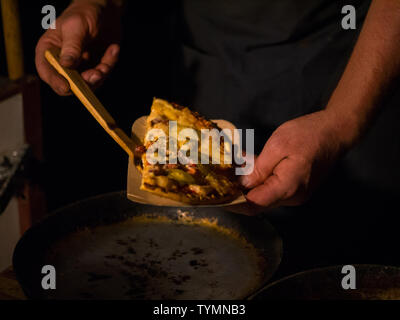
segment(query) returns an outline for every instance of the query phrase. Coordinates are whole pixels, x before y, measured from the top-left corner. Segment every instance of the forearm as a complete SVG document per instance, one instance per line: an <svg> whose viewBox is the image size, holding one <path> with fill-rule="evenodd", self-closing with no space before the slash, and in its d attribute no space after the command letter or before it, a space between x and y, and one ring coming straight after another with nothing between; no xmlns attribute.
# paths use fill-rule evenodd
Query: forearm
<svg viewBox="0 0 400 320"><path fill-rule="evenodd" d="M364 132L379 107L380 101L392 81L400 73L400 2L396 0L373 0L359 37L349 61L342 76L327 105L326 110L334 120L335 125L345 147L351 146Z"/></svg>

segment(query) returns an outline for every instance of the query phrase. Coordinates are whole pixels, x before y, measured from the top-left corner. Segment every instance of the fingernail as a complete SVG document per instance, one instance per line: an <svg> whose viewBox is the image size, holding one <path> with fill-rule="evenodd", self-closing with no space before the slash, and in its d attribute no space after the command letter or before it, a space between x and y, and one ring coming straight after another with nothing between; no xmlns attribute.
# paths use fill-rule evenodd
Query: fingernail
<svg viewBox="0 0 400 320"><path fill-rule="evenodd" d="M111 55L115 57L119 52L119 47L113 47L111 50Z"/></svg>
<svg viewBox="0 0 400 320"><path fill-rule="evenodd" d="M96 73L94 74L89 78L89 82L93 84L100 80L102 78Z"/></svg>

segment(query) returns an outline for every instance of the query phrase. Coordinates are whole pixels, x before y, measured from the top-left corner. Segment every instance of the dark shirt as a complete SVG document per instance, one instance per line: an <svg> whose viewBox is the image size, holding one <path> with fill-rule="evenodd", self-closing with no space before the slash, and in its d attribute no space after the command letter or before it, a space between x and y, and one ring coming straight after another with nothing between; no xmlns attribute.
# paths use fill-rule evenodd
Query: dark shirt
<svg viewBox="0 0 400 320"><path fill-rule="evenodd" d="M256 143L258 151L276 127L287 120L323 108L340 76L357 37L361 24L369 5L369 1L295 0L277 0L273 1L261 0L193 0L182 2L181 23L178 28L180 32L181 52L176 55L177 61L173 99L190 105L211 118L224 118L233 122L240 128L256 128ZM356 7L358 23L356 30L343 30L341 26L342 13L341 9L344 4L352 4Z"/></svg>

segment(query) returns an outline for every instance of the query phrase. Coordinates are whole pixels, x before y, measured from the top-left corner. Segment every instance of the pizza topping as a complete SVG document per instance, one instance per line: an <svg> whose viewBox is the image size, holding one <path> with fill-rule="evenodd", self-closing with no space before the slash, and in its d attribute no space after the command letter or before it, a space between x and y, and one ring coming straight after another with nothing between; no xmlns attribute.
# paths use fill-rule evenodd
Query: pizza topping
<svg viewBox="0 0 400 320"><path fill-rule="evenodd" d="M232 189L232 184L226 177L219 175L214 174L213 172L209 172L206 176L205 179L209 184L211 186L222 196L223 195L229 194Z"/></svg>
<svg viewBox="0 0 400 320"><path fill-rule="evenodd" d="M160 116L155 118L150 121L150 125L153 126L156 124L161 123L168 124L169 119L163 116Z"/></svg>
<svg viewBox="0 0 400 320"><path fill-rule="evenodd" d="M156 182L158 186L167 190L168 190L168 188L171 184L172 183L168 178L167 176L157 176L156 178Z"/></svg>
<svg viewBox="0 0 400 320"><path fill-rule="evenodd" d="M196 169L192 167L188 167L187 169L186 167L187 172L192 175L194 175L198 172L197 171Z"/></svg>
<svg viewBox="0 0 400 320"><path fill-rule="evenodd" d="M178 164L166 164L165 167L169 169L177 169L178 168Z"/></svg>
<svg viewBox="0 0 400 320"><path fill-rule="evenodd" d="M184 167L186 168L186 172L187 172L192 175L195 175L198 171L195 167L187 165Z"/></svg>
<svg viewBox="0 0 400 320"><path fill-rule="evenodd" d="M169 178L177 181L180 185L189 184L193 184L195 183L195 179L191 175L184 171L179 169L170 169L168 172L168 176Z"/></svg>
<svg viewBox="0 0 400 320"><path fill-rule="evenodd" d="M149 167L148 172L155 176L165 176L167 175L167 171L160 166L158 165L154 165L156 166Z"/></svg>
<svg viewBox="0 0 400 320"><path fill-rule="evenodd" d="M184 109L184 107L176 103L172 102L171 103L171 104L175 109L182 110Z"/></svg>
<svg viewBox="0 0 400 320"><path fill-rule="evenodd" d="M182 192L186 194L186 195L190 194L194 194L196 192L192 190L191 190L189 186L190 185L186 185L180 188L181 193Z"/></svg>
<svg viewBox="0 0 400 320"><path fill-rule="evenodd" d="M192 192L204 198L208 196L210 193L214 191L214 189L210 186L191 185L188 185L188 189Z"/></svg>
<svg viewBox="0 0 400 320"><path fill-rule="evenodd" d="M146 152L146 147L143 145L139 145L141 146L137 146L134 151L135 154L140 156L141 155Z"/></svg>
<svg viewBox="0 0 400 320"><path fill-rule="evenodd" d="M138 146L134 153L140 154L143 166L142 175L142 189L167 197L175 199L181 199L186 202L192 203L200 201L215 200L223 199L227 196L236 194L238 190L231 164L196 164L192 163L186 164L151 164L147 161L145 151L154 141L147 141L145 136L145 146ZM177 121L177 133L186 128L192 128L199 134L201 129L219 129L216 124L202 117L197 113L187 108L159 99L154 99L150 114L147 120L147 130L155 128L163 130L165 134L169 135L169 125L168 121ZM177 146L180 147L188 141L177 141ZM224 155L224 145L221 141L220 153ZM167 149L167 159L171 157L171 152ZM201 155L201 151L197 154Z"/></svg>

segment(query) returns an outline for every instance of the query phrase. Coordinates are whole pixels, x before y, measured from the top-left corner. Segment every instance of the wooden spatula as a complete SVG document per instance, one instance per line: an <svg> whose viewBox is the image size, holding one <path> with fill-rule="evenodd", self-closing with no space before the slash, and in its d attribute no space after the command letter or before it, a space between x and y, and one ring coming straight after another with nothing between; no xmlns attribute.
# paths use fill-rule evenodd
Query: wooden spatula
<svg viewBox="0 0 400 320"><path fill-rule="evenodd" d="M140 142L144 136L145 128L145 117L139 119L134 123L133 128L140 129L136 133L134 129L132 136L133 140L128 137L122 129L118 128L116 122L97 98L93 92L77 71L61 66L59 62L59 50L47 50L44 55L49 62L69 83L72 91L92 115L109 134L128 154L130 158L128 169L127 195L129 199L135 202L143 203L162 206L192 206L154 195L140 189L141 175L133 162L134 156L134 149ZM232 208L247 201L243 195L229 203L211 206L222 206ZM223 128L235 128L232 124L222 120L213 120Z"/></svg>
<svg viewBox="0 0 400 320"><path fill-rule="evenodd" d="M62 66L59 62L59 55L60 51L56 49L51 49L45 51L45 56L49 63L68 81L72 91L97 121L108 133L127 153L132 160L134 156L134 142L127 136L123 130L118 127L115 121L98 99L90 88L77 71Z"/></svg>

